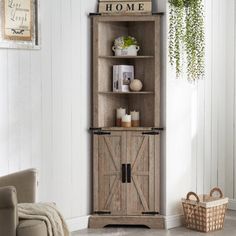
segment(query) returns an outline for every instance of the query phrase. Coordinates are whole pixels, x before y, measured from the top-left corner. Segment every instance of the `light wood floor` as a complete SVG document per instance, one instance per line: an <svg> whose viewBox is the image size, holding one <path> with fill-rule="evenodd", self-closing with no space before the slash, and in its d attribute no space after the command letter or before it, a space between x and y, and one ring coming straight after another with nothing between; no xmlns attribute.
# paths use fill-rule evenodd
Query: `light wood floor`
<svg viewBox="0 0 236 236"><path fill-rule="evenodd" d="M235 212L229 211L227 217L225 224L225 228L223 230L210 233L207 234L191 231L184 228L183 227L170 230L153 230L141 228L110 228L91 230L93 229L87 229L76 232L71 235L76 236L155 236L193 236L198 235L225 236L232 236L236 235L236 212Z"/></svg>

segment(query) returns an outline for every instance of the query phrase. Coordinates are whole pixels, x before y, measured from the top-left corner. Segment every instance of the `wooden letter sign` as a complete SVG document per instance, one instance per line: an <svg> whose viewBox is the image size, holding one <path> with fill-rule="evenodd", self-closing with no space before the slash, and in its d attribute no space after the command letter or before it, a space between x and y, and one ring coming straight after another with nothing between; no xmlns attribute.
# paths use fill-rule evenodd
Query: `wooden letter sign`
<svg viewBox="0 0 236 236"><path fill-rule="evenodd" d="M146 15L151 14L152 10L152 5L151 1L127 1L122 1L120 2L116 1L112 0L114 1L110 1L104 2L104 1L99 3L99 13L103 14L114 15L119 14L128 15L132 14L139 15Z"/></svg>

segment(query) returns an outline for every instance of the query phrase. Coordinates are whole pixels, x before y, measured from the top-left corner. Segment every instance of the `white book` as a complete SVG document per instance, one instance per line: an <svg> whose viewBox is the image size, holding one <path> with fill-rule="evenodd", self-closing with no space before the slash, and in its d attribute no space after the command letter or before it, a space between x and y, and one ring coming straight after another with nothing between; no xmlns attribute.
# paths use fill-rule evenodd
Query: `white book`
<svg viewBox="0 0 236 236"><path fill-rule="evenodd" d="M119 70L118 65L113 65L113 92L119 92L119 73L118 75Z"/></svg>
<svg viewBox="0 0 236 236"><path fill-rule="evenodd" d="M119 68L119 92L128 92L130 91L129 88L131 82L134 78L134 66L126 65L119 65L118 70Z"/></svg>

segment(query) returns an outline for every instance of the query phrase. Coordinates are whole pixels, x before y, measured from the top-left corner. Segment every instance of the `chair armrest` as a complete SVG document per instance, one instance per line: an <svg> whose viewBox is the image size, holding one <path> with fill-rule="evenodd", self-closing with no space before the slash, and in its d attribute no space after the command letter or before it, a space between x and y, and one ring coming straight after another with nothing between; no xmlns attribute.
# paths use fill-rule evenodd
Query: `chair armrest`
<svg viewBox="0 0 236 236"><path fill-rule="evenodd" d="M16 206L17 204L17 196L15 187L9 186L8 187L4 187L0 188L0 209L5 208L12 208Z"/></svg>
<svg viewBox="0 0 236 236"><path fill-rule="evenodd" d="M14 187L10 186L11 187L6 187L0 188L0 235L15 236L16 236L16 230L18 223L17 204L17 195L16 190Z"/></svg>
<svg viewBox="0 0 236 236"><path fill-rule="evenodd" d="M17 197L18 203L33 203L36 201L37 179L37 170L35 169L30 169L28 170L27 170L11 174L6 176L0 177L0 187L9 186L14 186L16 189L17 193Z"/></svg>

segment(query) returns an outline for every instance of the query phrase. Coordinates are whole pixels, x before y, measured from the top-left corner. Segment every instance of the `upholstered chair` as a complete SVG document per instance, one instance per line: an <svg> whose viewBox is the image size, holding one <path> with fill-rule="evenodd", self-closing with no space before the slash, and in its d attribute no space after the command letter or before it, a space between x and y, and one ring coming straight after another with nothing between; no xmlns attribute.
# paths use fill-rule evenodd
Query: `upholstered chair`
<svg viewBox="0 0 236 236"><path fill-rule="evenodd" d="M6 176L0 177L0 236L47 236L47 230L46 225L43 221L39 220L19 220L18 216L17 205L19 203L34 203L36 200L37 184L38 186L37 170L33 169L27 170L12 174Z"/></svg>

